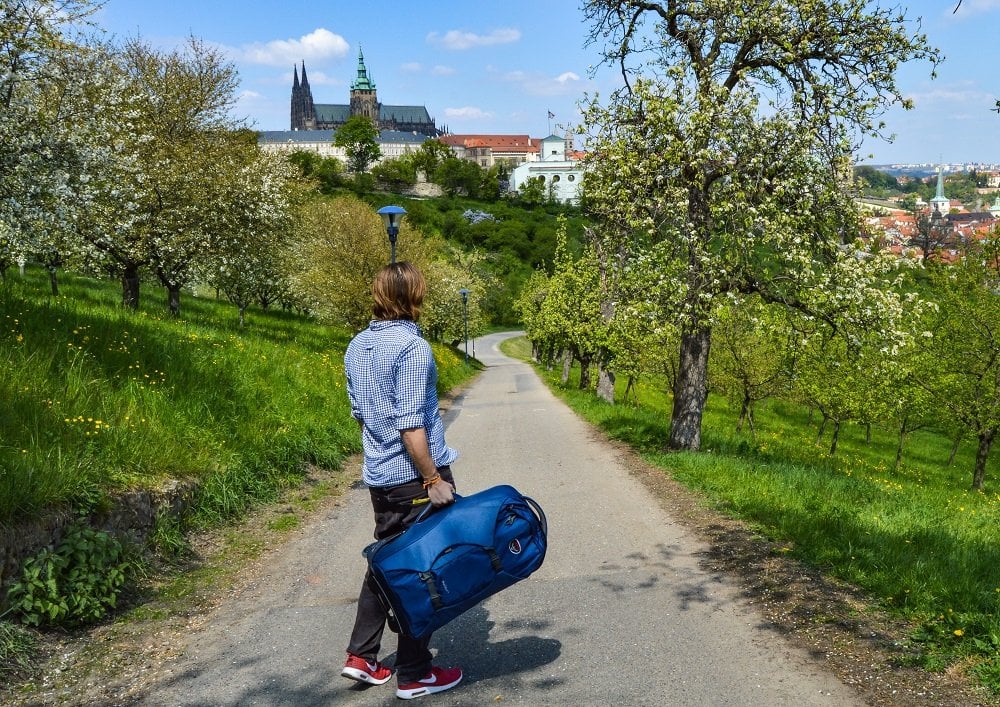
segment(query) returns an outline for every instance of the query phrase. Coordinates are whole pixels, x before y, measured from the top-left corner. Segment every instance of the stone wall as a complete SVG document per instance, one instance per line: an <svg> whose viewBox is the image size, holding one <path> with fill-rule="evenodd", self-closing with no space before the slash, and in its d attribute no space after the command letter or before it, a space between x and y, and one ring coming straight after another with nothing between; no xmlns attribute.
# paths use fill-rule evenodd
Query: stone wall
<svg viewBox="0 0 1000 707"><path fill-rule="evenodd" d="M139 490L126 493L114 498L106 509L94 513L88 520L93 527L111 532L124 540L143 545L153 531L158 515L165 513L179 517L189 508L196 486L191 482L171 480L156 490ZM5 586L19 577L21 565L24 561L44 548L57 546L63 536L65 530L78 516L68 511L55 511L12 527L0 528L0 586ZM5 597L0 593L0 606Z"/></svg>

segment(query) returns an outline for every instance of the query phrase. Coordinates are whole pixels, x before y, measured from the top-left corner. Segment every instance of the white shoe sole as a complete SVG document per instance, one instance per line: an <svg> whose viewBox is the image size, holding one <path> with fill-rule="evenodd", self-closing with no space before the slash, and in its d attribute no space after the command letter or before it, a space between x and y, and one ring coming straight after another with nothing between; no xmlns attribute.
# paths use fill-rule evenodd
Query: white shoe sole
<svg viewBox="0 0 1000 707"><path fill-rule="evenodd" d="M342 676L356 681L374 685L380 685L389 681L392 676L392 672L386 678L379 680L373 677L368 673L359 669L348 667L344 667L341 673Z"/></svg>
<svg viewBox="0 0 1000 707"><path fill-rule="evenodd" d="M457 685L461 682L463 675L461 675L454 682L444 685L432 685L425 687L406 690L397 689L397 697L401 699L413 699L445 691Z"/></svg>

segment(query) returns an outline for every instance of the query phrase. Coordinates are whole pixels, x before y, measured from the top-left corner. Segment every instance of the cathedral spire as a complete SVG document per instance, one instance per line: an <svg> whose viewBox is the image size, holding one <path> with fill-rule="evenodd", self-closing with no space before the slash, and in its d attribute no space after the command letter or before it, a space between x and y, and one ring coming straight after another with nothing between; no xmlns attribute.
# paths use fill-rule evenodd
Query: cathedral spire
<svg viewBox="0 0 1000 707"><path fill-rule="evenodd" d="M371 81L366 67L364 61L363 53L359 45L359 51L357 77L351 86L352 90L375 90L375 84Z"/></svg>
<svg viewBox="0 0 1000 707"><path fill-rule="evenodd" d="M308 91L309 89L308 85L308 81L306 73L306 68L303 59L302 64L302 85L303 89Z"/></svg>
<svg viewBox="0 0 1000 707"><path fill-rule="evenodd" d="M309 130L316 129L316 111L308 81L305 64L303 60L302 65L302 73L300 82L297 66L293 67L293 82L291 106L291 130Z"/></svg>
<svg viewBox="0 0 1000 707"><path fill-rule="evenodd" d="M931 207L932 213L935 211L943 217L947 215L950 211L950 200L944 193L944 187L943 166L939 165L938 169L936 195L931 201Z"/></svg>

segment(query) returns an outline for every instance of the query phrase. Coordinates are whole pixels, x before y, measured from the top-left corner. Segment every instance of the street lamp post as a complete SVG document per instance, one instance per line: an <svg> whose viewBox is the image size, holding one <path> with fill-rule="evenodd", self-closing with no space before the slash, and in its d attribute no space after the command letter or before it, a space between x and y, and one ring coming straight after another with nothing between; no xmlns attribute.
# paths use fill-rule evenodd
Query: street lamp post
<svg viewBox="0 0 1000 707"><path fill-rule="evenodd" d="M393 205L389 205L379 209L377 213L381 216L385 225L391 247L391 263L396 263L396 243L400 224L407 211L401 207Z"/></svg>
<svg viewBox="0 0 1000 707"><path fill-rule="evenodd" d="M458 291L462 297L463 307L464 333L465 345L465 364L468 365L469 348L468 345L468 322L467 307L468 297L470 290L463 288Z"/></svg>

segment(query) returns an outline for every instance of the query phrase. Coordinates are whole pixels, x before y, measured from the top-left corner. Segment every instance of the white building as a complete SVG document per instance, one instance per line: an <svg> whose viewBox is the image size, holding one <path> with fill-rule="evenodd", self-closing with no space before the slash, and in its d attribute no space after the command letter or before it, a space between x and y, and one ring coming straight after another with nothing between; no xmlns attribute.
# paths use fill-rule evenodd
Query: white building
<svg viewBox="0 0 1000 707"><path fill-rule="evenodd" d="M275 152L282 152L288 154L299 151L313 152L323 157L335 157L346 165L348 160L344 149L333 145L335 130L291 130L289 131L263 131L258 133L258 144L262 149ZM380 161L398 158L408 153L414 152L430 137L418 133L382 130L378 142L381 153Z"/></svg>
<svg viewBox="0 0 1000 707"><path fill-rule="evenodd" d="M551 194L556 200L566 203L576 203L579 199L583 176L582 163L566 152L566 139L555 135L542 139L537 160L523 163L514 168L510 176L510 190L516 191L531 179L539 178L543 180L547 194Z"/></svg>

